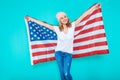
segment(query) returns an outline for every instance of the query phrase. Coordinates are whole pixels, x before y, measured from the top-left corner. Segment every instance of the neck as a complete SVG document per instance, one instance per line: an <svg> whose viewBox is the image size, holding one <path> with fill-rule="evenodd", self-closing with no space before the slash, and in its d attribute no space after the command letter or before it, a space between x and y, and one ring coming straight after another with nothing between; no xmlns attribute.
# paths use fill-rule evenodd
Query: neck
<svg viewBox="0 0 120 80"><path fill-rule="evenodd" d="M63 26L64 29L68 27L67 26L65 23Z"/></svg>

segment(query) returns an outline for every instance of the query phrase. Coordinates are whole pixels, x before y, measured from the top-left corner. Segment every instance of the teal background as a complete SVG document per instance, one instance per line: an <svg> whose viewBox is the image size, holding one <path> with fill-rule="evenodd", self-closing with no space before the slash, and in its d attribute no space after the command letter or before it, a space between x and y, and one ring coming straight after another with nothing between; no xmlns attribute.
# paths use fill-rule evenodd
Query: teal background
<svg viewBox="0 0 120 80"><path fill-rule="evenodd" d="M31 16L40 20L45 21L51 24L56 25L58 24L57 20L55 16L58 11L62 11L66 12L69 17L72 21L76 19L85 11L96 2L100 2L102 4L103 16L106 34L109 46L110 54L102 55L97 55L80 58L73 59L71 67L71 73L73 77L73 80L120 80L120 54L119 50L120 40L119 36L120 26L120 5L120 1L118 0L1 0L0 3L0 55L0 80L60 80L60 77L58 67L56 61L52 61L38 64L37 65L31 66L30 61L30 57L28 45L28 39L26 30L26 26L24 20L24 16L27 15Z"/></svg>

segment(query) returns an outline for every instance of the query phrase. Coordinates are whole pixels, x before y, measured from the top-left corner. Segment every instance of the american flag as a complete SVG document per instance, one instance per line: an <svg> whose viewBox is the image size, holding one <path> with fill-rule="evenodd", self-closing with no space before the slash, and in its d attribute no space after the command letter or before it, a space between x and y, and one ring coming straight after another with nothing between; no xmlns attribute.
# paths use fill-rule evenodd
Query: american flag
<svg viewBox="0 0 120 80"><path fill-rule="evenodd" d="M106 37L104 27L102 16L102 13L101 6L99 6L92 11L75 27L74 40L74 47L73 58L77 58L85 56L88 56L96 54L105 54L109 53ZM55 60L55 55L54 55L57 39L57 34L53 31L47 28L32 21L30 21L24 20L26 21L28 36L29 45L31 60L31 64L33 65L41 62L45 62Z"/></svg>

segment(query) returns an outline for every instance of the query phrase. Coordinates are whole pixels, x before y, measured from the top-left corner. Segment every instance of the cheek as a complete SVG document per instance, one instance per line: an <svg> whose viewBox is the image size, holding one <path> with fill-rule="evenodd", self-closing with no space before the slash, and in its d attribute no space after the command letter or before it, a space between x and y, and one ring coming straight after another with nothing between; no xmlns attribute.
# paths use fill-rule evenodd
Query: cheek
<svg viewBox="0 0 120 80"><path fill-rule="evenodd" d="M61 21L65 23L68 22L68 19L66 18Z"/></svg>
<svg viewBox="0 0 120 80"><path fill-rule="evenodd" d="M64 23L64 20L62 19L59 21L62 23Z"/></svg>

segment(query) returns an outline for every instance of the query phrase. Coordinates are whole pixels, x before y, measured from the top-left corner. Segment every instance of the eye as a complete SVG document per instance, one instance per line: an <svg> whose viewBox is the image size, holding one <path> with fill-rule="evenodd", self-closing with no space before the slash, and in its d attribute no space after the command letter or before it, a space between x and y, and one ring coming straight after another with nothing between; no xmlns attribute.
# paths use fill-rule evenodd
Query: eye
<svg viewBox="0 0 120 80"><path fill-rule="evenodd" d="M66 18L66 16L63 17Z"/></svg>
<svg viewBox="0 0 120 80"><path fill-rule="evenodd" d="M63 17L60 18L63 19Z"/></svg>

